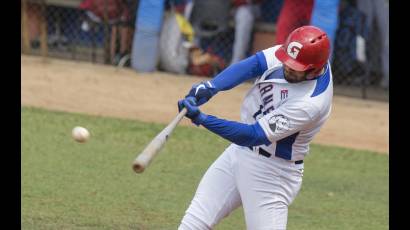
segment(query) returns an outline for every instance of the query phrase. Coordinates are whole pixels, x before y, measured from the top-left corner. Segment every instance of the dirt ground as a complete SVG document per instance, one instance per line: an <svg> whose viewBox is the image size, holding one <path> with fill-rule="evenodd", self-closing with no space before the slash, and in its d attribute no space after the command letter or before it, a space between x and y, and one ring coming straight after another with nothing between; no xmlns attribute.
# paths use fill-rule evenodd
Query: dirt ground
<svg viewBox="0 0 410 230"><path fill-rule="evenodd" d="M199 77L181 76L157 72L148 74L137 73L130 69L119 69L115 67L89 63L62 60L21 55L21 94L22 106L31 106L61 111L84 113L95 115L125 118L166 124L173 119L177 112L176 102L185 95L192 85L205 79ZM335 95L331 117L314 140L315 143L370 150L383 153L388 153L389 103L349 98ZM243 84L229 91L220 93L213 98L210 103L205 104L202 109L205 112L226 119L239 120L239 113L241 102L251 84ZM192 125L188 120L184 119L181 125Z"/></svg>

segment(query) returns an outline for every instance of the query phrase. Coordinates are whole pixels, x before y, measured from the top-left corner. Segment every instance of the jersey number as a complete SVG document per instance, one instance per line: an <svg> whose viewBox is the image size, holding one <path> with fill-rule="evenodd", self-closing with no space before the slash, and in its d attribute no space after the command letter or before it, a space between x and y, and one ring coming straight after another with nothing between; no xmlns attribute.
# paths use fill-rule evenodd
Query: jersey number
<svg viewBox="0 0 410 230"><path fill-rule="evenodd" d="M265 115L270 112L274 110L274 107L272 106L265 110L264 112L263 108L264 110L264 106L262 105L260 105L259 108L259 110L254 113L253 116L254 119L257 120L260 118L260 115Z"/></svg>

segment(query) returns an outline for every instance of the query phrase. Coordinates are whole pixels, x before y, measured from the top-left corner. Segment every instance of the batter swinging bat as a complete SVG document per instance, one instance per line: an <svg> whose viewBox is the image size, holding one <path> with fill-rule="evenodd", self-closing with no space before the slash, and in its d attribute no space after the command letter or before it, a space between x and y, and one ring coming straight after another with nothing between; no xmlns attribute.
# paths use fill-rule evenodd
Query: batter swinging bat
<svg viewBox="0 0 410 230"><path fill-rule="evenodd" d="M159 152L165 144L168 139L168 138L177 125L182 119L185 115L188 109L184 108L183 108L177 116L169 123L167 127L162 130L145 148L138 156L134 161L132 165L133 170L137 173L142 173L148 166L152 160Z"/></svg>

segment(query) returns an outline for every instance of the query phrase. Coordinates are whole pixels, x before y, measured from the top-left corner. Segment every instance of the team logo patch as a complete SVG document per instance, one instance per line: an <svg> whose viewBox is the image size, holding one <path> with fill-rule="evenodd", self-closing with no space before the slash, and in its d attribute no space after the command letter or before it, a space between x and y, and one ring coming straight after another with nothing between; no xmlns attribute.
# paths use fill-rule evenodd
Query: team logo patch
<svg viewBox="0 0 410 230"><path fill-rule="evenodd" d="M289 119L285 116L281 114L278 114L273 116L268 120L269 126L273 132L280 131L286 131L290 129L290 123Z"/></svg>
<svg viewBox="0 0 410 230"><path fill-rule="evenodd" d="M296 59L298 54L299 54L300 51L303 46L301 43L297 42L293 42L289 43L289 44L287 48L287 51L288 55L294 59Z"/></svg>

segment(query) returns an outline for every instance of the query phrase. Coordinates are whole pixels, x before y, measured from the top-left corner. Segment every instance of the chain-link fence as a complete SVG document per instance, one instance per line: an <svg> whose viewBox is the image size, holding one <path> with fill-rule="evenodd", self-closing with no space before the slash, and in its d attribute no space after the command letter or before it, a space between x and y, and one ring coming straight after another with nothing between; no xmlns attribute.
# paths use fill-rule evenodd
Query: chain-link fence
<svg viewBox="0 0 410 230"><path fill-rule="evenodd" d="M237 0L224 1L218 0L197 1L187 0L164 1L164 11L180 13L188 19L195 32L192 43L195 49L188 45L182 70L170 72L207 76L213 76L228 65L273 45L283 43L288 33L297 27L309 24L317 25L326 31L331 39L333 49L331 61L336 93L372 98L371 91L378 100L383 93L388 100L389 55L388 50L388 1L382 0L315 0L261 0L257 1ZM138 46L134 28L141 26L147 11L138 8L144 0L22 0L22 53L88 61L129 67L133 68L132 59L137 57L133 52L138 52ZM168 66L162 62L167 61L163 57L174 58L170 45L159 44L158 56L159 63L155 63L155 69L168 71ZM163 39L151 40L160 43L164 41L169 43L173 40L170 35L174 34L172 30L164 31L172 27L172 23L167 21L168 13L164 13L162 32ZM184 28L179 17L176 21L180 30ZM189 35L189 31L182 31L183 35ZM139 18L137 12L143 12ZM336 89L349 89L345 91ZM354 93L351 89L357 89Z"/></svg>
<svg viewBox="0 0 410 230"><path fill-rule="evenodd" d="M73 59L97 62L109 64L117 64L120 58L129 53L131 49L131 38L134 30L136 5L137 1L109 0L95 0L91 1L85 0L22 0L22 49L23 53L37 54L45 54L51 57L55 57Z"/></svg>

